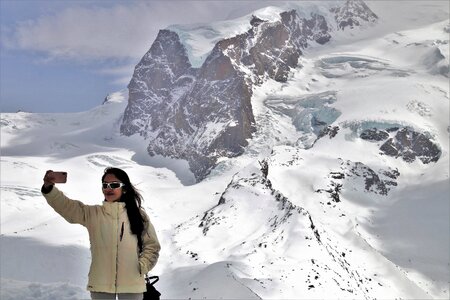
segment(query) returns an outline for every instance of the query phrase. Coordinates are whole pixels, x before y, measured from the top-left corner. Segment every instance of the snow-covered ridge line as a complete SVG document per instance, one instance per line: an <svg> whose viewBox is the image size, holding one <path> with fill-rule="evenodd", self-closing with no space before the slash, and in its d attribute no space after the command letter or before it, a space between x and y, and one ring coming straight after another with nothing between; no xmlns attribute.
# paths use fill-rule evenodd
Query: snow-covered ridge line
<svg viewBox="0 0 450 300"><path fill-rule="evenodd" d="M190 63L195 68L200 68L218 41L231 38L244 33L248 31L252 28L251 21L255 17L261 20L271 23L276 23L281 21L281 13L295 10L298 16L305 19L309 19L314 15L319 15L324 16L331 31L335 31L348 26L358 26L361 22L348 21L347 18L352 14L356 15L361 8L369 10L363 1L357 0L349 0L345 9L341 9L343 1L311 1L291 2L285 3L281 6L270 6L256 10L252 13L236 19L203 24L172 25L165 28L177 33L182 43L186 48ZM342 11L342 16L337 17L336 12ZM374 21L376 17L376 14L369 15Z"/></svg>

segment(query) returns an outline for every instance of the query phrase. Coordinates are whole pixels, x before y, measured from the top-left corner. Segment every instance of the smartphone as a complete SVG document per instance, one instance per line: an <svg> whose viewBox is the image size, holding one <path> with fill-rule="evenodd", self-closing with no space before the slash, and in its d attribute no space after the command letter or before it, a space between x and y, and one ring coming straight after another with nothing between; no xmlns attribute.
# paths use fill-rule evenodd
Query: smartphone
<svg viewBox="0 0 450 300"><path fill-rule="evenodd" d="M67 172L52 172L52 174L51 174L54 179L54 183L66 183L67 181Z"/></svg>

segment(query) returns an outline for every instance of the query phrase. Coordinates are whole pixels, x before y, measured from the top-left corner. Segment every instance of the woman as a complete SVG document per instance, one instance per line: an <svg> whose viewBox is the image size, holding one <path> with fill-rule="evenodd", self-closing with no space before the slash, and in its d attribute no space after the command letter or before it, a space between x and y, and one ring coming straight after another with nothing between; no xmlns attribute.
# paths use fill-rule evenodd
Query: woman
<svg viewBox="0 0 450 300"><path fill-rule="evenodd" d="M154 228L148 216L141 207L142 197L131 183L125 171L117 168L107 168L102 177L102 189L105 199L102 205L86 205L79 201L69 199L55 187L55 177L52 171L46 171L42 192L51 207L69 222L81 224L87 228L90 239L92 260L88 277L88 284L87 288L91 293L91 299L116 299L116 294L119 299L143 299L143 293L146 289L144 277L155 265L158 259L160 247Z"/></svg>

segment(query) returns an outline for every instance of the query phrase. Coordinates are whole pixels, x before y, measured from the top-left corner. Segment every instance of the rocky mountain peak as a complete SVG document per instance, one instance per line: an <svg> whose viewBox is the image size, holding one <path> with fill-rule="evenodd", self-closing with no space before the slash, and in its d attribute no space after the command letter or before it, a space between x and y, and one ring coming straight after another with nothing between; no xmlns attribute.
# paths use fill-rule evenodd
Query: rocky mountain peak
<svg viewBox="0 0 450 300"><path fill-rule="evenodd" d="M282 12L276 21L264 20L253 15L249 21L251 26L247 32L219 40L210 52L200 68L193 68L189 61L188 52L176 32L169 30L161 30L151 47L136 67L129 85L129 102L125 112L120 132L127 136L139 134L149 141L148 151L150 155L158 155L187 160L197 180L203 179L215 165L219 157L232 157L242 154L257 126L253 112L251 100L253 86L263 84L268 78L280 82L286 82L292 68L296 68L303 49L311 43L326 44L332 37L332 28L337 27L332 23L337 21L340 29L357 26L365 22L372 22L376 17L362 1L348 1L341 7L335 8L328 12L336 16L331 20L318 13L312 13L308 16L300 16L295 9Z"/></svg>

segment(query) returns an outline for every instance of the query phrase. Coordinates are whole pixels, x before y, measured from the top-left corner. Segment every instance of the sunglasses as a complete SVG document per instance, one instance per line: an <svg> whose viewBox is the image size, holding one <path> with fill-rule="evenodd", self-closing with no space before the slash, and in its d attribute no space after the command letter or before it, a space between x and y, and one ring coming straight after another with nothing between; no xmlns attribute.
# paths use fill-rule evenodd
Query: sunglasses
<svg viewBox="0 0 450 300"><path fill-rule="evenodd" d="M125 184L121 182L112 182L108 183L104 182L102 184L102 189L107 189L107 188L111 189L115 189L125 186Z"/></svg>

